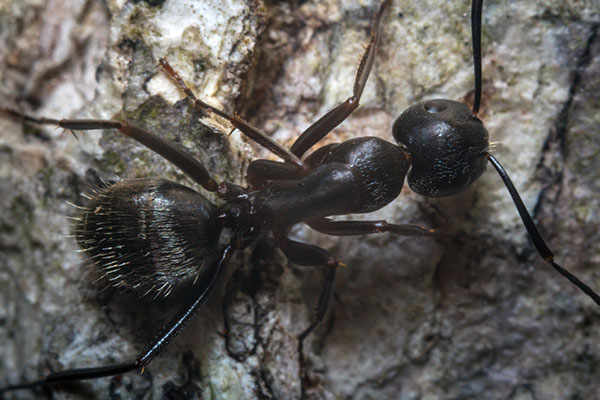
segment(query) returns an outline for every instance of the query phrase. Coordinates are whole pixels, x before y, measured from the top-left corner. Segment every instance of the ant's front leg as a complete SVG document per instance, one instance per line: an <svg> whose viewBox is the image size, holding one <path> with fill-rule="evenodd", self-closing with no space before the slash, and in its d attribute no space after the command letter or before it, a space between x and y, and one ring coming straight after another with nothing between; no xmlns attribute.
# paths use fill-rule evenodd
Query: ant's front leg
<svg viewBox="0 0 600 400"><path fill-rule="evenodd" d="M384 220L364 221L355 221L351 220L341 221L334 221L326 218L309 221L305 223L316 231L330 235L339 236L360 235L380 233L388 232L395 235L408 236L434 236L439 234L436 230L413 224L396 224L390 223Z"/></svg>
<svg viewBox="0 0 600 400"><path fill-rule="evenodd" d="M357 109L369 75L372 67L379 42L379 27L384 11L392 0L384 0L381 4L374 18L372 23L369 43L363 56L360 62L354 82L353 95L323 116L317 121L305 130L298 138L289 150L296 156L301 157L313 146L347 118L353 111Z"/></svg>
<svg viewBox="0 0 600 400"><path fill-rule="evenodd" d="M384 0L381 4L371 26L370 40L366 50L360 62L354 82L353 95L323 116L304 131L293 144L289 151L295 156L300 158L313 146L347 118L358 106L373 64L379 41L379 28L382 16L390 1ZM259 187L269 180L291 180L300 178L308 172L306 168L282 157L286 162L279 162L267 160L256 160L249 165L247 173L247 181L254 187ZM174 71L167 65L166 69L177 81L187 94L204 108L208 108L219 115L220 111L196 99ZM226 116L233 124L232 117Z"/></svg>
<svg viewBox="0 0 600 400"><path fill-rule="evenodd" d="M91 130L114 129L125 135L130 137L161 156L177 167L188 176L207 190L213 192L217 191L218 186L215 180L211 178L205 167L188 152L150 132L127 121L122 121L91 119L64 119L60 120L41 117L41 118L32 117L14 110L4 108L0 108L0 113L16 119L39 125L53 125L70 130L84 131Z"/></svg>

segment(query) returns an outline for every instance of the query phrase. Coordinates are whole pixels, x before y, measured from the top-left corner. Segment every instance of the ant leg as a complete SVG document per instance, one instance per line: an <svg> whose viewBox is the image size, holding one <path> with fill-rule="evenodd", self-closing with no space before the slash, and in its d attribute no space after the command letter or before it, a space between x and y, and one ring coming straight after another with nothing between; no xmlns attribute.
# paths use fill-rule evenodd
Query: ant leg
<svg viewBox="0 0 600 400"><path fill-rule="evenodd" d="M435 229L431 229L412 224L392 224L384 220L368 221L354 221L350 220L342 221L334 221L327 218L317 219L305 223L318 232L336 236L361 235L388 232L395 235L410 236L434 236L439 234Z"/></svg>
<svg viewBox="0 0 600 400"><path fill-rule="evenodd" d="M196 106L209 111L227 120L236 128L249 138L289 163L295 164L298 168L303 169L304 165L297 156L293 154L287 149L275 141L269 136L243 119L235 115L230 115L219 109L197 98L187 86L179 75L168 62L165 58L159 58L159 64L171 77Z"/></svg>
<svg viewBox="0 0 600 400"><path fill-rule="evenodd" d="M316 314L311 324L298 337L298 350L301 355L302 353L304 339L318 326L325 316L329 306L333 291L333 287L337 266L344 264L338 262L328 251L316 246L287 239L279 246L289 260L301 266L311 266L320 265L326 267L324 282L317 305Z"/></svg>
<svg viewBox="0 0 600 400"><path fill-rule="evenodd" d="M217 183L211 178L205 167L201 164L192 156L184 150L152 133L127 121L84 119L79 120L69 119L57 120L43 117L39 118L32 117L10 109L0 108L0 113L30 123L41 125L54 125L71 130L87 130L116 129L121 133L132 138L161 156L176 166L188 176L207 190L212 192L217 191L218 187Z"/></svg>
<svg viewBox="0 0 600 400"><path fill-rule="evenodd" d="M384 0L381 4L374 18L372 23L369 43L363 56L360 62L354 82L353 95L323 116L317 121L305 130L297 139L290 149L293 154L300 157L309 149L343 121L359 106L359 102L372 67L379 42L379 28L382 16L390 1Z"/></svg>
<svg viewBox="0 0 600 400"><path fill-rule="evenodd" d="M297 350L299 355L300 376L302 379L302 399L306 393L304 393L305 387L304 383L307 378L305 371L305 362L303 350L304 339L319 325L326 315L332 297L336 271L338 265L345 265L340 263L330 254L325 250L316 246L295 241L289 239L285 239L282 245L279 246L289 260L299 265L305 266L320 265L326 267L323 285L319 297L314 318L308 327L298 335L298 346Z"/></svg>
<svg viewBox="0 0 600 400"><path fill-rule="evenodd" d="M546 243L521 199L520 196L507 173L495 157L488 152L486 156L497 172L503 181L515 205L523 223L540 257L549 264L560 274L567 279L579 289L592 299L596 304L600 305L600 296L573 274L553 261L555 256Z"/></svg>
<svg viewBox="0 0 600 400"><path fill-rule="evenodd" d="M298 179L305 175L308 171L305 169L300 168L295 164L262 159L258 159L251 162L248 167L247 172L247 181L252 187L257 188L263 186L264 183L269 180L291 180Z"/></svg>
<svg viewBox="0 0 600 400"><path fill-rule="evenodd" d="M0 395L6 392L46 385L106 377L119 375L139 369L144 369L180 332L189 322L192 316L205 305L224 275L226 265L234 251L232 245L228 245L222 252L216 263L214 273L211 279L198 296L194 297L192 302L173 317L158 334L145 352L143 353L133 362L99 367L72 369L50 374L39 380L32 382L8 386L0 389Z"/></svg>

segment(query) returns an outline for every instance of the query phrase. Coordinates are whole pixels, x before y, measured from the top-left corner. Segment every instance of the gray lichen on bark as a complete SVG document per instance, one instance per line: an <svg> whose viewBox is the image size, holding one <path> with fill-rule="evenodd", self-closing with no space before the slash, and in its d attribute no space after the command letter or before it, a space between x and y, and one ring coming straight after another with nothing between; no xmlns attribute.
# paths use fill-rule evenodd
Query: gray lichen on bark
<svg viewBox="0 0 600 400"><path fill-rule="evenodd" d="M294 231L296 238L325 247L350 266L340 271L331 313L307 343L310 398L470 399L599 398L600 320L597 307L537 259L500 180L490 169L471 189L451 199L424 199L405 189L393 204L365 218L425 224L449 234L435 241L387 236L331 238L301 228ZM375 2L311 1L299 2L221 1L0 1L0 104L47 117L128 118L189 149L218 178L243 183L243 168L252 157L272 157L244 140L226 124L193 110L177 88L157 67L158 57L166 57L201 98L230 112L238 112L287 145L319 116L350 95L356 66L363 51ZM36 378L52 370L115 363L133 359L174 309L170 306L150 306L104 292L90 283L66 218L74 212L66 202L81 203L80 193L101 179L159 176L193 186L181 173L155 155L115 133L77 133L78 140L54 128L36 128L1 119L0 144L0 385ZM489 2L484 2L484 98L482 115L495 145L493 151L510 173L560 261L593 287L600 291L599 188L600 76L600 5L595 1ZM321 270L290 266L279 252L263 247L236 256L223 287L170 347L141 374L92 381L56 390L56 398L162 397L213 398L298 398L300 386L295 336L306 326L318 292ZM383 22L382 43L360 109L323 142L373 134L391 140L390 128L395 117L409 105L434 96L469 101L472 85L469 1L440 2L432 1L396 1Z"/></svg>

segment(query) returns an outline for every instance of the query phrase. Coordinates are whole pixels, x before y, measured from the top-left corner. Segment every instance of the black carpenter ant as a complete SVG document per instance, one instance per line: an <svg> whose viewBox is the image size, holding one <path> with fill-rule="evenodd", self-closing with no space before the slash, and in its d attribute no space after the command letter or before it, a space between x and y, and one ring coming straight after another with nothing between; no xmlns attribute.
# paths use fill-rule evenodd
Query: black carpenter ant
<svg viewBox="0 0 600 400"><path fill-rule="evenodd" d="M357 108L375 57L382 15L390 1L384 0L373 22L370 41L356 76L353 95L309 127L288 150L239 117L227 114L198 99L164 58L158 62L196 105L225 119L250 138L285 161L255 160L248 168L248 188L225 182L217 183L200 163L184 151L149 132L126 121L90 120L61 120L31 117L7 108L0 109L3 114L34 124L50 124L73 130L115 129L141 143L171 162L207 191L217 193L225 205L218 207L190 188L165 180L152 178L124 181L98 188L77 218L75 234L77 241L113 286L140 296L166 295L191 281L199 290L193 301L182 308L135 361L111 366L76 369L53 373L38 381L13 385L0 389L0 393L40 385L110 376L144 368L184 327L196 311L203 306L221 280L233 252L252 245L269 234L289 260L301 265L319 265L324 269L325 279L314 320L299 336L299 352L305 338L321 321L327 311L339 262L323 248L292 240L287 237L292 225L303 222L324 234L344 236L387 232L400 235L431 236L435 231L414 225L401 225L380 221L333 221L328 216L372 212L394 200L400 192L406 174L412 190L425 196L436 197L449 196L464 190L482 174L489 160L505 183L534 245L543 259L600 305L600 297L577 278L554 262L552 253L542 238L506 173L488 149L488 134L477 116L481 100L481 0L474 0L472 10L475 69L475 97L472 111L462 103L438 99L426 101L408 109L394 123L393 134L398 146L374 137L359 137L337 144L328 144L303 157L318 142ZM218 246L222 229L231 230L232 238L225 246Z"/></svg>

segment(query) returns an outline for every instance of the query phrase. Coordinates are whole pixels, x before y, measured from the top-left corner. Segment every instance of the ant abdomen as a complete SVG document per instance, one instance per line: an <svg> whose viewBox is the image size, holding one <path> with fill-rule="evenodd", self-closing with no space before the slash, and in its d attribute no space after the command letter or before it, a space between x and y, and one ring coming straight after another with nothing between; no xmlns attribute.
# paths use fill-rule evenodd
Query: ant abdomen
<svg viewBox="0 0 600 400"><path fill-rule="evenodd" d="M75 238L83 250L109 284L118 290L128 292L140 297L149 296L156 297L169 295L174 288L201 280L214 256L221 229L217 217L217 207L202 195L189 188L166 180L149 178L123 181L94 190L89 196L89 201L76 219Z"/></svg>
<svg viewBox="0 0 600 400"><path fill-rule="evenodd" d="M489 136L480 119L464 104L450 100L436 99L420 103L407 109L398 117L393 126L393 135L397 142L409 153L412 167L408 174L408 183L412 190L424 196L435 197L449 196L464 190L484 172L487 161L486 156L489 143Z"/></svg>

